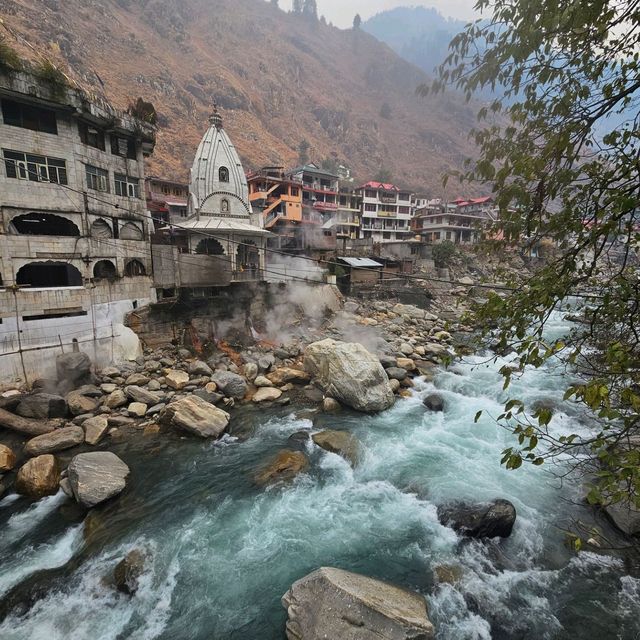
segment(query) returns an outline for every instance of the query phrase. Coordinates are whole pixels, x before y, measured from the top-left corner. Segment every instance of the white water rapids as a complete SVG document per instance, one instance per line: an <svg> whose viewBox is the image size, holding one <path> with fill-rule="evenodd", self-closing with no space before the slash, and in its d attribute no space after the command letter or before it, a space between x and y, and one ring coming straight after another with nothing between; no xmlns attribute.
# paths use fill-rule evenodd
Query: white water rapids
<svg viewBox="0 0 640 640"><path fill-rule="evenodd" d="M493 422L508 394L530 402L539 398L560 403L564 388L553 365L527 374L504 393L498 364L474 356L436 377L435 386L447 402L444 413L426 413L421 400L435 385L418 383L413 397L374 417L350 413L319 416L314 426L304 414L277 410L238 417L251 436L215 445L187 439L156 440L141 451L117 451L133 469L129 490L101 513L101 529L84 543L81 527L61 521L57 514L64 499L59 495L32 505L9 497L0 503L0 596L38 569L62 566L84 547L86 557L25 610L10 613L0 625L1 640L242 639L283 639L285 613L278 600L293 581L320 566L336 566L396 582L424 593L440 640L559 639L630 640L640 637L640 580L625 574L624 562L612 555L569 552L563 545L562 528L590 513L581 503L582 488L577 484L560 483L549 469L525 466L513 473L499 466L500 451L514 439ZM311 470L288 487L256 488L250 479L255 469L277 450L291 446L287 439L293 432L313 428L350 429L362 443L365 456L355 470L340 457L310 445ZM503 496L514 503L519 515L511 538L501 542L464 541L437 520L436 505L459 499L481 501ZM117 593L105 578L124 554L134 546L148 549L153 559L136 596ZM555 414L551 427L558 433L585 429L569 406ZM460 581L454 585L436 583L432 571L440 564L459 566ZM567 329L557 315L552 330L560 334ZM477 425L472 420L479 409L486 411Z"/></svg>

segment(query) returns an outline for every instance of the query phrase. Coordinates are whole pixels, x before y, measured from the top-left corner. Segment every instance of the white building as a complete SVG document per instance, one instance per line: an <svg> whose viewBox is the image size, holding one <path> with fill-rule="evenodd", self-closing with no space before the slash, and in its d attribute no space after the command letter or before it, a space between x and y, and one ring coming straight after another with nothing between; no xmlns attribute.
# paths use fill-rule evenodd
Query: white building
<svg viewBox="0 0 640 640"><path fill-rule="evenodd" d="M122 324L127 312L154 299L148 241L149 228L143 196L144 156L152 152L155 141L155 128L87 96L78 89L43 82L28 73L0 73L0 338L0 382L22 381L52 374L57 353L71 350L73 341L102 363L128 356L139 347L136 336Z"/></svg>
<svg viewBox="0 0 640 640"><path fill-rule="evenodd" d="M411 237L410 221L412 216L412 192L400 190L395 185L371 181L355 190L362 198L360 238L365 239L372 238L374 242L398 241L407 239Z"/></svg>

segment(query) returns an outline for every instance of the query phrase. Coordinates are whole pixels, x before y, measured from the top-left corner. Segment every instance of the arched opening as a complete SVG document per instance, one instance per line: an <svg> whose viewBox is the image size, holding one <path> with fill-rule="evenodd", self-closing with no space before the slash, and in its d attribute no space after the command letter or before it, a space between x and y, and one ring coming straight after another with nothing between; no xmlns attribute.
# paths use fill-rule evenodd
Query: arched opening
<svg viewBox="0 0 640 640"><path fill-rule="evenodd" d="M115 265L109 260L99 260L94 266L93 270L93 274L94 278L99 279L103 279L114 280L117 276L117 271Z"/></svg>
<svg viewBox="0 0 640 640"><path fill-rule="evenodd" d="M225 198L224 197L221 201L221 212L224 213L228 213L230 205L229 204L229 200Z"/></svg>
<svg viewBox="0 0 640 640"><path fill-rule="evenodd" d="M237 247L236 266L237 270L242 271L250 270L254 272L259 269L259 250L254 241L244 241Z"/></svg>
<svg viewBox="0 0 640 640"><path fill-rule="evenodd" d="M131 240L143 240L143 233L140 227L132 222L125 222L120 229L119 235L120 239Z"/></svg>
<svg viewBox="0 0 640 640"><path fill-rule="evenodd" d="M229 182L229 169L223 166L219 168L219 181L222 182Z"/></svg>
<svg viewBox="0 0 640 640"><path fill-rule="evenodd" d="M23 286L28 286L36 288L53 288L75 286L83 286L83 281L82 276L79 270L74 266L68 263L47 261L48 262L35 262L25 265L19 269L16 275L16 284Z"/></svg>
<svg viewBox="0 0 640 640"><path fill-rule="evenodd" d="M129 277L146 276L146 269L144 265L141 261L136 259L131 259L125 264L124 273L125 276Z"/></svg>
<svg viewBox="0 0 640 640"><path fill-rule="evenodd" d="M111 225L103 219L95 219L91 226L91 236L99 238L113 238L113 233Z"/></svg>
<svg viewBox="0 0 640 640"><path fill-rule="evenodd" d="M76 237L81 235L77 226L72 222L66 218L52 214L36 212L20 215L12 219L12 223L13 227L18 234L31 235L64 236Z"/></svg>
<svg viewBox="0 0 640 640"><path fill-rule="evenodd" d="M223 246L214 238L206 238L201 240L196 247L195 254L213 255L224 255L225 253Z"/></svg>

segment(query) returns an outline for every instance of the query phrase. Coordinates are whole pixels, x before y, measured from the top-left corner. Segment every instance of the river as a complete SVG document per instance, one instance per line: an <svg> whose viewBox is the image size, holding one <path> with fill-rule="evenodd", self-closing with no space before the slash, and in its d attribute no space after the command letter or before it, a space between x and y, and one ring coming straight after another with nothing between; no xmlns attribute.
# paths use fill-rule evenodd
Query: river
<svg viewBox="0 0 640 640"><path fill-rule="evenodd" d="M30 607L12 611L0 624L1 640L148 640L155 638L178 640L282 640L285 618L280 599L292 582L319 566L336 566L399 583L424 594L440 640L533 639L637 639L640 635L640 579L627 575L623 560L612 554L568 551L562 530L575 519L590 520L591 512L581 504L581 486L559 481L549 469L526 466L515 472L499 467L500 451L513 441L487 414L498 415L505 397L498 364L475 356L438 375L433 383L418 383L411 398L401 400L389 411L373 416L351 413L311 416L308 411L289 408L240 412L234 419L233 434L217 444L188 438L157 436L109 446L128 463L133 471L127 492L92 517L89 535L83 533L82 515L60 494L34 503L9 495L0 502L0 598L27 578L46 587ZM288 486L259 489L252 484L252 474L271 455L285 446L291 433L312 428L349 429L363 443L364 457L355 471L339 456L309 445L310 471ZM504 496L516 505L518 516L512 537L499 543L463 542L437 519L436 506L454 499L486 500ZM116 592L105 578L127 551L137 546L147 549L153 559L135 597ZM514 381L509 393L529 401L542 398L561 403L561 372L552 364ZM585 429L574 410L568 406L555 414L551 426L557 433ZM461 578L454 586L435 582L433 570L439 564L458 565ZM446 401L445 413L425 412L421 399L436 387ZM568 329L557 315L551 330L559 335ZM64 567L55 577L36 573L54 567ZM479 408L486 412L476 425L472 420Z"/></svg>

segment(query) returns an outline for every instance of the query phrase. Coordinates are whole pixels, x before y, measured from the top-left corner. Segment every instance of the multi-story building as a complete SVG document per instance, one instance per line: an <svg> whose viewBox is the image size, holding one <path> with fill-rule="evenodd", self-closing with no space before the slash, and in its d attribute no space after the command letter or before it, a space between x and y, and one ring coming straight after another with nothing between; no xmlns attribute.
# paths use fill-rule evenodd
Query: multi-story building
<svg viewBox="0 0 640 640"><path fill-rule="evenodd" d="M26 72L0 72L0 265L0 353L3 357L0 378L22 380L53 373L54 355L70 348L73 341L100 361L112 360L138 344L134 334L123 326L124 315L133 309L154 299L149 250L149 223L143 198L144 156L152 153L155 142L155 128L61 83L44 82Z"/></svg>
<svg viewBox="0 0 640 640"><path fill-rule="evenodd" d="M335 215L334 222L338 247L343 250L350 246L352 240L357 240L361 219L362 198L353 188L340 185L338 200L338 208Z"/></svg>
<svg viewBox="0 0 640 640"><path fill-rule="evenodd" d="M237 152L223 127L222 119L215 106L209 121L209 126L196 151L190 177L187 218L178 225L168 225L160 230L165 236L165 243L153 245L154 273L155 286L164 293L179 293L184 297L205 297L216 289L241 282L264 280L266 236L270 234L262 227L260 216L254 216L249 200L249 192L244 170Z"/></svg>
<svg viewBox="0 0 640 640"><path fill-rule="evenodd" d="M145 178L145 196L148 210L156 229L165 224L171 223L179 224L186 219L188 202L188 184L151 176Z"/></svg>
<svg viewBox="0 0 640 640"><path fill-rule="evenodd" d="M432 200L424 207L418 210L412 222L413 233L420 235L423 240L429 243L436 243L448 241L458 244L469 244L477 242L481 237L484 229L497 220L497 213L492 197L483 197L471 199L465 199L459 198L451 203L444 203L440 200Z"/></svg>
<svg viewBox="0 0 640 640"><path fill-rule="evenodd" d="M412 232L410 228L410 222L412 214L412 195L410 191L402 190L392 184L370 181L356 190L362 198L360 237L364 239L372 238L374 242L396 241L407 239Z"/></svg>

